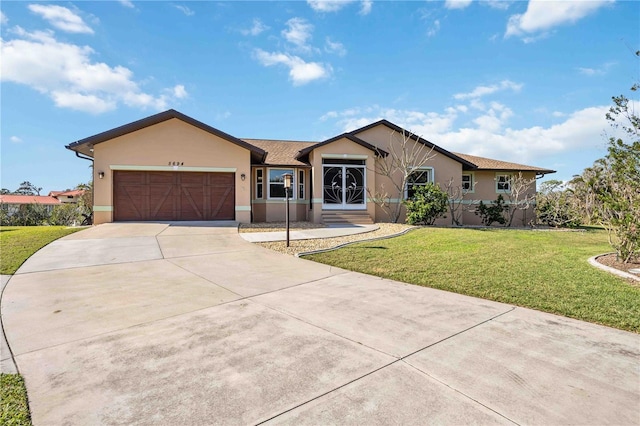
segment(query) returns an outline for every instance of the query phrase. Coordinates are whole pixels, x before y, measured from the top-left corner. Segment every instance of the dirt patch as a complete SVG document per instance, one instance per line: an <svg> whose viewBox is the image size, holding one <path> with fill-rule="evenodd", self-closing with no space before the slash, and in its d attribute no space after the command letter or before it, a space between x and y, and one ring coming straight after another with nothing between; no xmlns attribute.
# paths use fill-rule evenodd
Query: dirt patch
<svg viewBox="0 0 640 426"><path fill-rule="evenodd" d="M627 263L623 263L617 259L616 254L609 254L607 255L596 257L596 261L604 265L629 273L629 269L640 269L640 261L631 262Z"/></svg>
<svg viewBox="0 0 640 426"><path fill-rule="evenodd" d="M285 241L257 243L263 247L286 254L294 255L298 253L331 248L347 243L388 236L397 234L409 228L412 228L412 226L402 224L378 223L379 229L364 233L332 238L301 240L290 241L290 247L286 247Z"/></svg>
<svg viewBox="0 0 640 426"><path fill-rule="evenodd" d="M241 223L239 227L239 232L242 233L269 232L282 232L286 230L286 222L269 222L263 223ZM290 222L290 230L301 230L310 229L325 228L325 224L306 222Z"/></svg>

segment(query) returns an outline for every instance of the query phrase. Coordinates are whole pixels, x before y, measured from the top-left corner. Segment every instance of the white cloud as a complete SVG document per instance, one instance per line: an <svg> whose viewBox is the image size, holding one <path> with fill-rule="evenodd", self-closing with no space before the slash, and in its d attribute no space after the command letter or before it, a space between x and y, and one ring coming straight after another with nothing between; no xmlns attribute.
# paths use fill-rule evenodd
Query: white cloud
<svg viewBox="0 0 640 426"><path fill-rule="evenodd" d="M431 27L428 29L427 34L428 37L432 37L436 35L439 32L441 25L440 26L440 22L437 18L433 23Z"/></svg>
<svg viewBox="0 0 640 426"><path fill-rule="evenodd" d="M184 86L185 85L176 85L171 91L174 97L178 99L182 99L187 98L188 94Z"/></svg>
<svg viewBox="0 0 640 426"><path fill-rule="evenodd" d="M325 41L325 51L329 53L333 53L338 55L341 56L345 56L347 52L347 51L343 44L339 42L333 42L328 36Z"/></svg>
<svg viewBox="0 0 640 426"><path fill-rule="evenodd" d="M465 99L477 99L483 96L489 95L499 91L508 90L512 91L517 92L522 88L522 84L516 83L509 80L504 80L497 84L486 86L478 86L472 91L468 93L459 93L454 95L454 99L462 100ZM479 104L475 104L476 106Z"/></svg>
<svg viewBox="0 0 640 426"><path fill-rule="evenodd" d="M17 26L12 32L19 37L12 40L0 39L0 52L3 59L1 64L0 73L2 81L23 84L49 96L58 107L75 109L96 114L115 109L119 102L132 107L149 108L161 110L166 108L169 101L187 92L179 85L172 89L169 95L154 96L143 92L138 84L133 78L133 72L124 66L110 66L105 63L92 61L91 57L95 52L91 47L71 44L56 40L52 32L37 31L30 33Z"/></svg>
<svg viewBox="0 0 640 426"><path fill-rule="evenodd" d="M256 36L269 29L270 27L266 26L261 20L256 18L253 21L252 27L248 29L244 29L240 31L243 35L247 36L251 35L252 36Z"/></svg>
<svg viewBox="0 0 640 426"><path fill-rule="evenodd" d="M384 118L448 150L519 163L550 167L547 163L549 157L570 152L581 152L603 147L603 130L610 128L605 118L609 106L600 106L585 108L569 114L554 114L561 122L547 127L534 125L530 127L514 128L507 126L507 121L515 114L508 106L492 101L483 111L462 109L458 107L450 107L439 113L385 108L377 105L340 111L330 111L320 117L321 121L334 121L341 131L350 131ZM464 114L465 121L459 125L461 114Z"/></svg>
<svg viewBox="0 0 640 426"><path fill-rule="evenodd" d="M186 6L180 5L174 5L174 7L182 12L187 16L192 16L196 13L195 12Z"/></svg>
<svg viewBox="0 0 640 426"><path fill-rule="evenodd" d="M604 75L608 73L609 69L615 65L615 62L608 62L597 68L593 68L579 67L578 70L581 74L589 76L593 76Z"/></svg>
<svg viewBox="0 0 640 426"><path fill-rule="evenodd" d="M23 142L21 138L16 136L11 136L10 139L11 142L17 144L21 143Z"/></svg>
<svg viewBox="0 0 640 426"><path fill-rule="evenodd" d="M315 11L323 13L332 12L336 12L342 9L348 5L355 2L355 0L307 0L308 5ZM366 15L370 13L373 5L373 0L361 0L361 8L359 13L362 15Z"/></svg>
<svg viewBox="0 0 640 426"><path fill-rule="evenodd" d="M5 14L1 11L0 12L0 24L5 25L8 23L8 19Z"/></svg>
<svg viewBox="0 0 640 426"><path fill-rule="evenodd" d="M373 4L373 1L371 0L363 0L361 3L361 8L359 13L362 15L367 15L371 12Z"/></svg>
<svg viewBox="0 0 640 426"><path fill-rule="evenodd" d="M119 2L119 3L128 8L134 8L134 5L131 0L118 0Z"/></svg>
<svg viewBox="0 0 640 426"><path fill-rule="evenodd" d="M93 34L94 32L83 20L81 17L69 9L61 6L55 5L31 4L28 7L32 12L37 14L50 23L54 27L63 31L74 33L82 33Z"/></svg>
<svg viewBox="0 0 640 426"><path fill-rule="evenodd" d="M530 35L538 33L544 33L558 26L565 24L574 23L600 8L606 5L613 3L613 0L568 1L558 1L530 0L526 12L523 14L512 15L508 21L505 37L516 36L520 36L529 41L534 41L535 37L529 37Z"/></svg>
<svg viewBox="0 0 640 426"><path fill-rule="evenodd" d="M468 7L471 3L472 0L445 0L445 2L444 7L448 9L464 9Z"/></svg>
<svg viewBox="0 0 640 426"><path fill-rule="evenodd" d="M511 0L481 0L481 4L486 5L494 9L501 10L505 10L509 8L512 2Z"/></svg>
<svg viewBox="0 0 640 426"><path fill-rule="evenodd" d="M264 51L260 49L254 49L255 58L264 66L271 66L280 64L289 68L289 75L291 80L295 86L303 85L315 80L326 78L331 75L332 71L331 66L315 62L306 62L297 56L290 55L286 53L272 53Z"/></svg>
<svg viewBox="0 0 640 426"><path fill-rule="evenodd" d="M287 29L281 31L282 36L289 42L303 50L308 50L311 48L307 45L307 41L311 38L314 27L305 20L304 18L290 18L286 23Z"/></svg>

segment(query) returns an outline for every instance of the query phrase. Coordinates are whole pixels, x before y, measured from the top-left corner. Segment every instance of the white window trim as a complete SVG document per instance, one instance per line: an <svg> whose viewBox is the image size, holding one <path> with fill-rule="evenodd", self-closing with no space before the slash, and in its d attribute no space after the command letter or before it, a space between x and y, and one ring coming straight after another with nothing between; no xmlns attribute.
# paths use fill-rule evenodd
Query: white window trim
<svg viewBox="0 0 640 426"><path fill-rule="evenodd" d="M285 200L287 197L272 197L270 191L271 187L270 174L271 170L277 170L282 171L282 174L284 174L288 171L292 171L293 176L292 181L292 188L297 188L297 178L296 173L297 169L293 168L281 168L275 167L273 168L267 168L266 176L267 192L267 200ZM295 190L293 190L293 196L288 199L292 200L297 199Z"/></svg>
<svg viewBox="0 0 640 426"><path fill-rule="evenodd" d="M500 194L511 193L511 188L513 176L513 174L511 173L504 172L500 172L495 174L495 187L496 193ZM509 189L507 190L498 189L499 177L500 176L507 176L509 180Z"/></svg>
<svg viewBox="0 0 640 426"><path fill-rule="evenodd" d="M463 193L475 193L475 185L476 181L475 180L475 176L474 172L463 172L462 175L470 175L471 179L471 188L468 190L464 190L466 189L462 188L462 178L461 181L461 187L462 191L466 191Z"/></svg>
<svg viewBox="0 0 640 426"><path fill-rule="evenodd" d="M255 171L255 175L256 179L255 184L255 199L264 199L265 197L265 170L262 168L256 168ZM258 196L258 189L259 185L262 185L262 194L259 198ZM262 172L262 182L258 182L258 172Z"/></svg>
<svg viewBox="0 0 640 426"><path fill-rule="evenodd" d="M420 171L429 171L429 183L434 183L435 181L435 172L433 167L416 167L412 172L412 173ZM404 200L408 199L408 191L409 183L408 178L404 189Z"/></svg>
<svg viewBox="0 0 640 426"><path fill-rule="evenodd" d="M304 200L306 195L305 180L305 173L304 169L298 169L297 172L298 180L297 185L296 187L298 191L297 192L298 199ZM299 177L301 173L303 177L302 181L300 181ZM300 198L300 189L302 189L302 195Z"/></svg>

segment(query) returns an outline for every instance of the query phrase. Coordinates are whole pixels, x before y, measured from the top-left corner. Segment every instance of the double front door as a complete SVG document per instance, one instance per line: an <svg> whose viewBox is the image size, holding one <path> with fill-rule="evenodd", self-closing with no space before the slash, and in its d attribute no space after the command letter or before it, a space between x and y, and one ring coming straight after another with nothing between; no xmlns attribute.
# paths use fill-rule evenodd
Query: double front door
<svg viewBox="0 0 640 426"><path fill-rule="evenodd" d="M350 209L366 209L365 165L328 164L323 164L323 209L331 210Z"/></svg>

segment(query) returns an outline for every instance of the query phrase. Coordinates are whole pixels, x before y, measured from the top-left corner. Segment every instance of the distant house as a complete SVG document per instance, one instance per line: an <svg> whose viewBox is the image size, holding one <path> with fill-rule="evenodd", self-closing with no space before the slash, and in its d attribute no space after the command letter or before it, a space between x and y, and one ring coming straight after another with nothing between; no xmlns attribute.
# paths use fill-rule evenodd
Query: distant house
<svg viewBox="0 0 640 426"><path fill-rule="evenodd" d="M70 190L66 191L51 191L48 195L49 197L53 197L57 199L62 203L77 203L79 199L84 193L86 191L80 190Z"/></svg>
<svg viewBox="0 0 640 426"><path fill-rule="evenodd" d="M318 142L253 139L240 139L174 110L169 110L71 143L67 147L79 157L94 160L94 219L96 224L117 221L192 220L234 220L240 222L272 222L285 220L285 192L283 174L293 174L290 218L297 221L330 222L337 216L355 222L386 222L390 218L371 198L371 194L393 186L387 177L375 172L378 162L399 148L397 136L405 133L404 129L386 120L381 120L358 129ZM511 194L511 178L519 174L535 183L528 189L528 195L536 194L535 179L555 171L548 169L450 152L416 135L411 135L409 143L416 146L424 146L434 154L410 179L404 194L389 201L400 204L415 186L434 181L444 188L448 181L466 190L465 200L471 208L477 201L491 202L501 195ZM479 224L481 219L468 207L461 218L463 224ZM439 224L451 223L449 219L439 219ZM532 217L531 207L523 219Z"/></svg>
<svg viewBox="0 0 640 426"><path fill-rule="evenodd" d="M33 204L43 206L49 214L51 213L54 207L61 204L60 200L54 197L50 196L15 195L0 195L0 208L7 212L8 215L12 215L19 211L22 206Z"/></svg>

